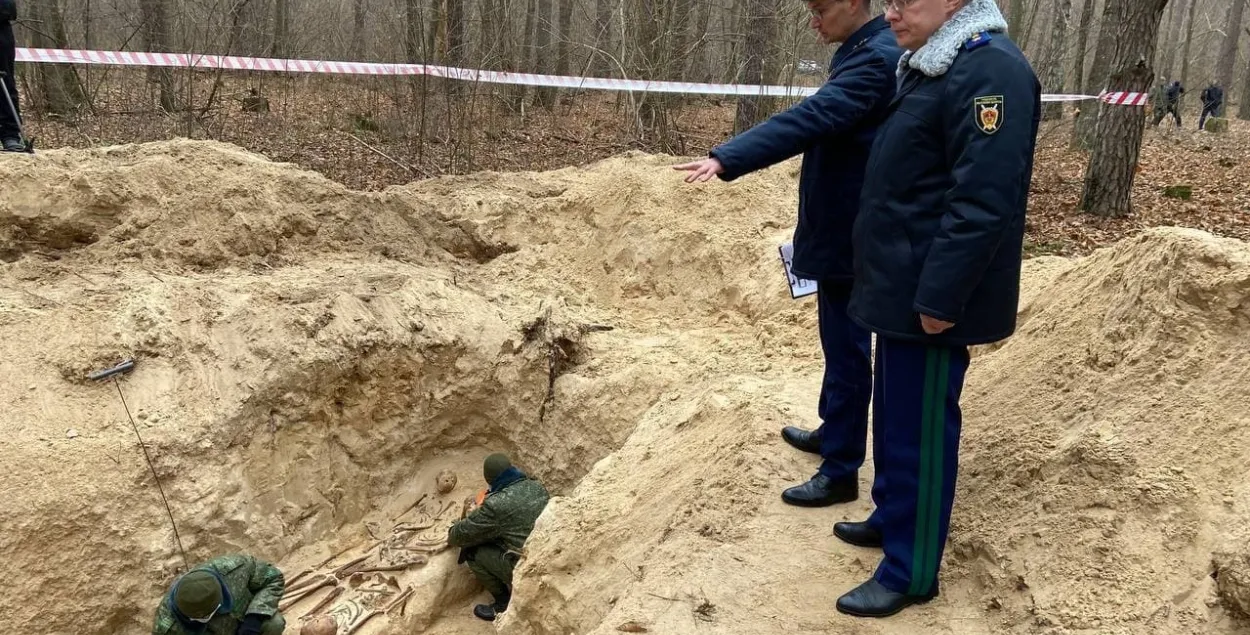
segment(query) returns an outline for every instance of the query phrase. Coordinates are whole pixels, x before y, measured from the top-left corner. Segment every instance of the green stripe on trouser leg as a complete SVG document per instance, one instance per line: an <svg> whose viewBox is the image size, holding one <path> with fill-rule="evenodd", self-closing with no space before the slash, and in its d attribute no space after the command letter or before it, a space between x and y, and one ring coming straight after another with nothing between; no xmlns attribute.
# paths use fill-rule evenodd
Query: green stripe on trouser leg
<svg viewBox="0 0 1250 635"><path fill-rule="evenodd" d="M916 519L911 569L912 577L907 593L911 595L919 595L923 593L920 589L922 574L928 567L927 561L929 526L929 519L933 511L937 509L938 501L933 498L932 475L933 448L941 442L934 439L933 428L933 405L935 401L938 355L935 349L926 350L923 389L921 408L919 462Z"/></svg>
<svg viewBox="0 0 1250 635"><path fill-rule="evenodd" d="M935 582L941 548L938 542L941 532L939 526L943 499L945 434L947 396L949 387L950 350L944 348L939 351L936 365L937 375L934 381L932 410L930 412L931 435L933 439L929 483L931 489L929 497L932 502L928 510L929 516L924 525L926 534L925 551L925 566L915 579L919 581L917 595L927 595Z"/></svg>
<svg viewBox="0 0 1250 635"><path fill-rule="evenodd" d="M872 517L881 530L884 556L873 577L893 592L930 597L935 591L953 500L958 458L958 440L962 422L958 402L969 360L966 347L935 346L878 336L875 373L874 430L874 466L878 476L872 494L877 507Z"/></svg>

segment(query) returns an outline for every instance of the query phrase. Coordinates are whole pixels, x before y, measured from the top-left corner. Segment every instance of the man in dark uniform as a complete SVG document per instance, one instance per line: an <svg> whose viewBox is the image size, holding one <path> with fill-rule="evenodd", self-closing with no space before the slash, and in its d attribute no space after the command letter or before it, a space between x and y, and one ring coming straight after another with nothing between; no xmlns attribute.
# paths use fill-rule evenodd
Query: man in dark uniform
<svg viewBox="0 0 1250 635"><path fill-rule="evenodd" d="M1162 108L1156 106L1154 126L1158 126L1167 114L1171 114L1174 118L1178 129L1182 126L1181 116L1179 111L1180 105L1180 98L1184 94L1185 90L1183 86L1179 80L1174 80L1166 89L1164 95L1164 103Z"/></svg>
<svg viewBox="0 0 1250 635"><path fill-rule="evenodd" d="M815 432L786 426L782 438L798 449L822 455L820 470L806 483L785 490L782 500L794 505L814 507L853 501L859 496L857 474L865 459L868 411L872 396L871 333L851 321L847 313L853 273L850 233L857 211L869 149L896 87L894 72L901 52L883 17L872 15L869 0L812 0L807 3L812 14L810 25L826 43L842 42L832 58L829 79L815 94L711 151L708 159L675 167L691 172L686 181L707 181L714 175L728 182L803 153L799 185L799 217L794 239L793 274L818 283L818 321L825 366L818 411L822 424Z"/></svg>
<svg viewBox="0 0 1250 635"><path fill-rule="evenodd" d="M0 98L0 142L4 151L13 152L23 152L26 146L22 139L19 120L14 117L15 113L20 118L20 105L15 73L15 61L16 41L12 25L17 16L16 0L0 0L0 79L13 105L12 111L2 95Z"/></svg>
<svg viewBox="0 0 1250 635"><path fill-rule="evenodd" d="M1201 92L1200 98L1202 103L1202 111L1199 123L1199 130L1205 130L1205 122L1208 116L1219 116L1224 96L1223 90L1217 83L1213 83Z"/></svg>
<svg viewBox="0 0 1250 635"><path fill-rule="evenodd" d="M954 499L961 418L959 399L969 359L968 346L1003 340L1015 331L1025 218L1040 112L1041 87L1025 56L1005 34L1007 25L993 0L889 0L886 15L905 52L899 67L900 87L872 150L854 234L856 282L850 305L851 317L877 335L874 401L874 512L867 521L835 524L835 535L851 544L884 548L884 557L872 578L838 599L837 610L857 616L883 617L938 595L938 574Z"/></svg>

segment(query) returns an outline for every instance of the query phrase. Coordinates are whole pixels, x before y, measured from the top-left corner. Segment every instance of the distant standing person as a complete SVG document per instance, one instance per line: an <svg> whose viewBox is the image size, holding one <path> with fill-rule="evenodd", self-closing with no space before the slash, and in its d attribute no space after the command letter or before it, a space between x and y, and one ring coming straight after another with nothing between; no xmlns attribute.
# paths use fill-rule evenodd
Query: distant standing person
<svg viewBox="0 0 1250 635"><path fill-rule="evenodd" d="M25 150L25 144L22 138L20 124L20 105L15 73L16 40L11 22L17 18L17 0L0 0L0 73L4 87L13 105L13 110L0 98L0 142L3 146L3 150L9 152L21 152Z"/></svg>
<svg viewBox="0 0 1250 635"><path fill-rule="evenodd" d="M1202 104L1202 112L1200 118L1198 129L1205 130L1205 122L1208 116L1219 116L1224 96L1224 91L1218 84L1213 83L1201 92L1200 96Z"/></svg>
<svg viewBox="0 0 1250 635"><path fill-rule="evenodd" d="M1164 92L1164 103L1162 108L1156 107L1155 115L1154 126L1158 126L1167 114L1171 114L1174 118L1178 129L1182 126L1181 116L1179 111L1180 105L1180 98L1185 93L1185 89L1179 80L1174 80L1167 88Z"/></svg>
<svg viewBox="0 0 1250 635"><path fill-rule="evenodd" d="M868 414L872 394L871 333L850 320L847 311L853 280L851 228L856 218L869 150L896 88L894 72L902 52L882 16L873 17L868 0L808 0L811 26L825 43L842 42L832 58L828 79L813 95L711 151L709 158L675 167L690 172L686 182L704 182L715 176L729 182L803 153L799 184L798 221L794 236L793 275L818 282L817 313L825 366L817 409L822 422L815 432L791 426L782 429L783 440L800 450L821 455L823 461L817 473L806 482L783 491L782 500L795 506L820 507L853 501L858 498L858 471L865 461Z"/></svg>

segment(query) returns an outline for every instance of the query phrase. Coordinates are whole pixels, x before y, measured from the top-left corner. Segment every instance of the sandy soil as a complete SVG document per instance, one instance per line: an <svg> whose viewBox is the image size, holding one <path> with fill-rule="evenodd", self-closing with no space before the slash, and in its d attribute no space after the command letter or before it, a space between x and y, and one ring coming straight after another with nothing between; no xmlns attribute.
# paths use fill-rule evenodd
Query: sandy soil
<svg viewBox="0 0 1250 635"><path fill-rule="evenodd" d="M786 448L777 432L786 423L814 425L819 357L812 301L788 298L775 252L793 222L795 165L788 164L731 185L686 186L666 168L672 159L633 154L584 167L539 174L483 174L422 182L377 193L356 193L308 172L213 142L173 142L0 159L0 366L8 432L0 442L0 573L15 581L0 620L17 632L135 635L146 632L161 593L183 563L158 493L113 384L86 381L90 371L135 357L138 368L119 383L156 466L191 560L239 549L278 561L290 577L329 560L322 571L365 553L403 521L436 536L451 518L443 512L482 486L479 462L488 451L505 450L555 492L520 565L514 608L494 627L466 616L477 590L450 550L392 575L413 594L404 608L371 621L356 633L516 634L697 633L1250 633L1250 546L1249 416L1250 247L1190 230L1155 230L1080 260L1036 259L1029 263L1017 337L977 352L967 384L960 489L939 600L882 622L855 621L833 612L835 598L871 573L878 555L834 541L831 523L868 513L866 468L861 502L833 509L799 510L781 504L779 492L813 473L816 460ZM434 475L447 468L459 476L454 492L433 492ZM354 587L329 609L369 595ZM291 610L293 633L313 600Z"/></svg>

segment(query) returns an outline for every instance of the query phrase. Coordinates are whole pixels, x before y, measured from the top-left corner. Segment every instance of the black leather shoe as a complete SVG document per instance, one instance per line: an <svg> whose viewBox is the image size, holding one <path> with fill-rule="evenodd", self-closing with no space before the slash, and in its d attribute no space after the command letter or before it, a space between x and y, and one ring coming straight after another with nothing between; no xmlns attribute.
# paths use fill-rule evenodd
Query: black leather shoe
<svg viewBox="0 0 1250 635"><path fill-rule="evenodd" d="M497 616L497 612L492 605L483 604L479 604L474 607L473 612L474 616L486 621L494 621Z"/></svg>
<svg viewBox="0 0 1250 635"><path fill-rule="evenodd" d="M836 607L839 612L853 616L879 618L891 616L912 605L928 602L939 594L936 586L930 594L922 596L907 595L892 591L873 578L847 593L838 599Z"/></svg>
<svg viewBox="0 0 1250 635"><path fill-rule="evenodd" d="M783 439L789 444L799 450L820 455L820 439L814 431L809 431L793 426L788 426L782 429Z"/></svg>
<svg viewBox="0 0 1250 635"><path fill-rule="evenodd" d="M510 602L510 593L503 596L492 596L494 600L492 604L479 604L474 607L473 614L480 619L487 621L494 621L498 614L505 612Z"/></svg>
<svg viewBox="0 0 1250 635"><path fill-rule="evenodd" d="M833 534L843 541L852 545L869 548L882 548L883 539L881 534L866 521L860 522L839 522L834 524Z"/></svg>
<svg viewBox="0 0 1250 635"><path fill-rule="evenodd" d="M822 507L854 501L858 498L858 478L854 476L835 481L822 474L818 473L805 483L785 490L782 495L783 501L792 505L804 507Z"/></svg>

